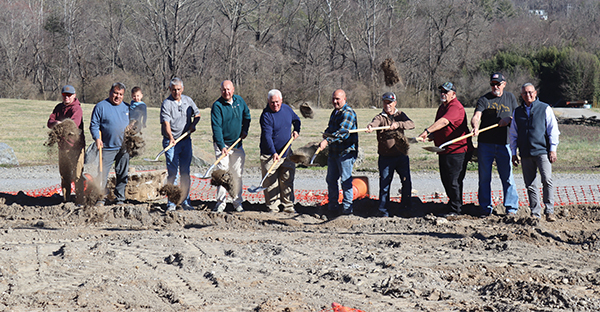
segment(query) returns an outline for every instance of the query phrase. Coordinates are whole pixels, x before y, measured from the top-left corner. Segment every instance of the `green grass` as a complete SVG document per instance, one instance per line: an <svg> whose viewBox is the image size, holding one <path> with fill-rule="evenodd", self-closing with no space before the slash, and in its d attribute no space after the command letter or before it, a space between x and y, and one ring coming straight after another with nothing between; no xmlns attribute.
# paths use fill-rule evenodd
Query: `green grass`
<svg viewBox="0 0 600 312"><path fill-rule="evenodd" d="M46 126L47 120L57 102L26 100L0 99L0 142L6 143L13 148L20 164L26 165L56 164L56 154L49 154L49 149L43 145L47 137L48 130ZM599 165L598 148L600 144L600 128L586 128L585 140L581 141L581 128L571 128L560 125L562 132L558 155L560 160L555 166L555 171L587 172L591 170L599 170L595 166ZM146 150L141 156L133 159L132 164L147 164L142 158L153 158L162 150L159 117L159 108L148 108L148 127L143 131L146 142ZM210 123L210 109L201 109L202 118L198 125L198 129L193 135L194 155L212 163L214 156ZM299 147L312 142L321 141L321 133L326 127L332 109L315 109L315 119L302 119L302 128L301 135L293 145ZM248 138L243 142L246 153L246 167L259 167L259 146L260 132L259 119L261 110L251 110L252 120ZM437 155L420 148L433 143L420 143L410 146L411 170L437 170ZM365 153L365 160L359 170L373 171L377 169L377 143L375 134L359 133L359 144ZM405 132L408 137L414 137L433 122L436 108L410 108L402 110L416 123L416 128ZM359 128L364 128L380 110L376 109L356 109ZM91 137L88 130L91 113L95 104L83 104L86 142L91 143ZM467 107L467 114L470 118L473 109Z"/></svg>

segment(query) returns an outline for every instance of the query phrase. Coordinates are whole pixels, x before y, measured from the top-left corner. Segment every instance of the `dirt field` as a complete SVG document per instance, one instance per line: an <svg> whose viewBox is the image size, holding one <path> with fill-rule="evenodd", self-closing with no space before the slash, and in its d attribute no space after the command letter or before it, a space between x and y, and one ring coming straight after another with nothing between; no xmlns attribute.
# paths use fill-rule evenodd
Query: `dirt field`
<svg viewBox="0 0 600 312"><path fill-rule="evenodd" d="M295 311L319 311L330 308L332 302L367 311L600 311L599 208L583 206L557 208L558 222L534 224L523 207L516 220L507 220L501 212L485 219L463 216L448 220L434 216L442 207L436 204L416 204L414 209L393 218L367 218L359 216L332 218L322 215L317 207L295 206L300 214L269 213L257 211L265 208L244 203L247 212L218 214L208 211L214 203L194 202L197 211L164 212L165 205L160 203L104 207L100 210L79 208L70 203L61 205L59 198L36 199L22 195L3 195L0 199L0 309L10 311ZM358 216L376 208L373 200L362 200L355 207Z"/></svg>

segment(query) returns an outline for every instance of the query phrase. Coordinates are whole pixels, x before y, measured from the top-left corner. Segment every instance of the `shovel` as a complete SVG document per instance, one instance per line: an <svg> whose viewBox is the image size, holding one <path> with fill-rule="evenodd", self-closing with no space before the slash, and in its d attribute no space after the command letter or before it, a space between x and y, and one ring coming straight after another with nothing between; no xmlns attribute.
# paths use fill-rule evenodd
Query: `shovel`
<svg viewBox="0 0 600 312"><path fill-rule="evenodd" d="M211 167L209 167L204 175L205 176L198 177L197 175L198 178L203 179L208 179L212 177L209 174L212 169L225 157L226 157L233 148L240 142L242 138L240 137L227 149L227 153L222 153L221 155L215 162Z"/></svg>
<svg viewBox="0 0 600 312"><path fill-rule="evenodd" d="M314 155L312 157L309 164L312 165L314 164L314 161L321 150L321 147L319 147L316 151Z"/></svg>
<svg viewBox="0 0 600 312"><path fill-rule="evenodd" d="M351 130L343 129L338 130L340 134L349 133L353 133L364 132L368 130L367 128L363 128L361 129L355 129ZM384 126L380 127L374 127L370 129L374 131L377 130L383 130L388 129L391 127L389 126ZM323 132L323 135L327 137L331 137L333 138L338 136L333 134Z"/></svg>
<svg viewBox="0 0 600 312"><path fill-rule="evenodd" d="M445 147L456 142L472 136L474 136L473 135L472 131L471 133L462 136L449 141L442 144L438 147L434 146L430 146L424 147L422 148L424 149L431 152L441 152L445 150L444 147ZM498 126L498 124L495 124L490 126L483 129L479 130L479 133L489 130Z"/></svg>
<svg viewBox="0 0 600 312"><path fill-rule="evenodd" d="M260 182L258 186L254 187L248 188L249 193L256 193L265 189L265 187L262 187L262 185L267 177L268 177L275 167L275 166L278 162L273 161L273 163L264 176ZM294 139L293 135L286 145L285 145L280 154L283 155L287 150L291 144Z"/></svg>
<svg viewBox="0 0 600 312"><path fill-rule="evenodd" d="M184 133L176 140L175 140L174 144L170 145L169 145L166 147L160 152L158 154L155 158L156 159L144 158L145 161L156 162L158 161L159 157L167 151L174 146L180 141L190 134L190 131Z"/></svg>

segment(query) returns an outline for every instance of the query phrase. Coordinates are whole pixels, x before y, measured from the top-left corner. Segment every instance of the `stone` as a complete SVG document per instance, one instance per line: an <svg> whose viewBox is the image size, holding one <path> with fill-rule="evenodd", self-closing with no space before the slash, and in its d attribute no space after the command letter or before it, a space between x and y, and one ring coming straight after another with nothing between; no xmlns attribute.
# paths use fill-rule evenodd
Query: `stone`
<svg viewBox="0 0 600 312"><path fill-rule="evenodd" d="M8 145L5 143L0 143L0 165L9 166L18 166L19 164L14 152L13 148L12 148Z"/></svg>

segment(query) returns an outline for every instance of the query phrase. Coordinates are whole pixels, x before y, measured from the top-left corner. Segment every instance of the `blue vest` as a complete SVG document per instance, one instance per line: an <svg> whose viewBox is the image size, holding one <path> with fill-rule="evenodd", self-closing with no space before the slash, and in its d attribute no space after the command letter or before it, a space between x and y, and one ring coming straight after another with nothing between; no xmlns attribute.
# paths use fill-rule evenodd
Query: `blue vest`
<svg viewBox="0 0 600 312"><path fill-rule="evenodd" d="M549 139L546 132L547 128L546 123L546 110L549 105L536 99L531 105L530 115L528 117L524 104L515 109L515 119L512 121L516 123L518 129L517 138L517 144L521 157L527 157L543 155L548 153L550 145L549 144Z"/></svg>

